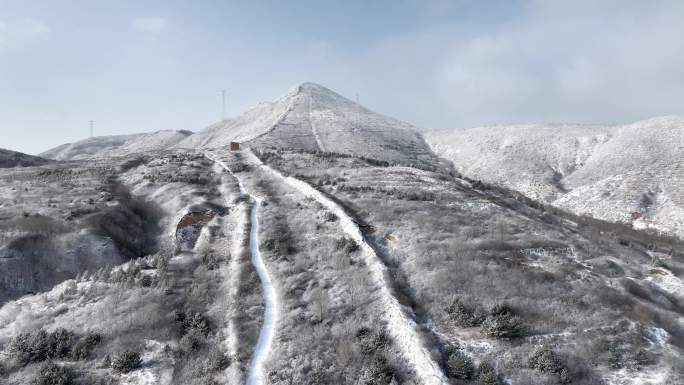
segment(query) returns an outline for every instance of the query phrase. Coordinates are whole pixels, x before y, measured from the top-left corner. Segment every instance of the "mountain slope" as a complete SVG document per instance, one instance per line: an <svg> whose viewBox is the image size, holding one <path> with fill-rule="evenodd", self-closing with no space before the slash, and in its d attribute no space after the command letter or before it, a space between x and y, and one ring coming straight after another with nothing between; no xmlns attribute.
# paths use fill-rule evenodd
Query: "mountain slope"
<svg viewBox="0 0 684 385"><path fill-rule="evenodd" d="M437 154L453 161L457 169L468 176L515 189L534 199L538 199L581 214L589 214L605 220L625 222L631 221L631 213L638 212L643 216L633 224L638 227L650 227L684 236L684 119L679 117L660 117L622 126L536 125L482 127L462 130L439 130L426 132L426 139Z"/></svg>
<svg viewBox="0 0 684 385"><path fill-rule="evenodd" d="M175 145L189 136L192 132L186 131L163 130L152 133L95 137L86 139L73 143L64 144L44 152L40 155L46 158L58 160L76 160L119 156L123 156L136 153L165 149Z"/></svg>
<svg viewBox="0 0 684 385"><path fill-rule="evenodd" d="M35 156L33 156L22 153L4 149L0 149L0 168L18 167L37 166L49 163L50 160Z"/></svg>
<svg viewBox="0 0 684 385"><path fill-rule="evenodd" d="M292 148L311 151L321 151L334 152L395 162L415 162L432 160L432 154L422 138L411 125L373 112L322 86L312 83L305 83L294 88L284 96L272 102L262 103L237 118L217 123L181 142L178 147L193 148L197 147L214 148L227 147L231 141L236 141L252 147L269 147Z"/></svg>

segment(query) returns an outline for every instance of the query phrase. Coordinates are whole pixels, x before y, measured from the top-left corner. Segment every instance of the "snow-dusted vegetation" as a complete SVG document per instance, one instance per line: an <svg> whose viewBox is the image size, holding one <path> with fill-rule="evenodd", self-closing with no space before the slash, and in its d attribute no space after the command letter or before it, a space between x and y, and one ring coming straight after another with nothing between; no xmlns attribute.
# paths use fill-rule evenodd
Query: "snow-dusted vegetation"
<svg viewBox="0 0 684 385"><path fill-rule="evenodd" d="M57 164L40 167L5 169L0 172L0 275L0 302L25 294L45 290L67 278L71 278L83 270L96 270L107 265L113 266L132 258L143 256L156 247L158 213L154 204L132 195L127 187L121 183L119 173L121 165L114 162L94 162L87 164Z"/></svg>
<svg viewBox="0 0 684 385"><path fill-rule="evenodd" d="M322 153L317 154L265 149L259 155L269 164L316 186L340 202L367 230L366 237L375 247L392 273L397 291L413 309L417 321L424 325L426 335L440 347L445 370L449 374L451 356L457 351L461 360L472 360L471 369L454 371L454 377L477 379L477 363L490 365L501 381L513 383L579 383L594 384L606 379L616 383L628 383L634 374L650 371L653 382L680 381L682 337L680 295L674 293L661 277L673 277L677 283L682 269L681 255L669 255L670 248L676 246L667 239L653 239L650 251L643 243L616 229L611 235L601 228L521 203L515 194L498 189L472 188L469 182L452 176L399 166L379 167L363 160Z"/></svg>
<svg viewBox="0 0 684 385"><path fill-rule="evenodd" d="M130 232L122 235L126 239L141 239L146 235L156 235L154 250L140 249L141 255L126 255L122 245L114 242L112 249L123 256L137 258L128 263L91 249L84 264L77 265L76 276L41 294L26 296L6 303L0 310L0 339L3 383L23 384L38 380L44 383L85 383L168 384L210 381L214 378L235 381L241 377L238 365L230 354L228 342L237 338L230 326L232 313L226 310L234 282L229 280L232 242L223 240L223 236L234 233L241 220L242 210L225 206L224 193L229 194L234 187L200 153L166 153L148 157L142 156L109 167L116 171L120 188L126 187L130 201L144 201L146 209L155 208L157 233L139 227L143 217L116 214L120 227ZM180 252L175 234L176 224L185 213L200 208L214 211L217 216L203 228L193 250ZM107 206L112 210L123 206L114 196ZM96 231L84 226L77 232L81 237ZM113 240L117 235L107 234L103 239ZM86 215L97 216L99 212L94 210ZM35 255L42 255L41 250L33 248ZM69 382L51 382L59 378Z"/></svg>
<svg viewBox="0 0 684 385"><path fill-rule="evenodd" d="M650 230L679 226L677 119L656 120L637 127L668 126L673 137L643 139L644 149L629 141L635 128L565 127L515 127L502 139L485 129L473 131L465 142L442 153L455 163L437 158L410 125L373 113L321 86L306 82L279 99L195 134L170 132L124 137L94 138L51 151L51 157L72 160L0 169L0 384L28 384L362 384L366 385L519 384L684 384L684 244L680 238ZM596 208L632 214L631 199L646 207L632 223L597 213ZM500 169L483 161L465 168L459 158L475 159L493 148L501 149L491 159ZM600 185L616 199L597 199L593 186ZM524 168L516 185L506 184L508 173ZM624 148L633 148L630 161L622 160ZM241 150L228 150L232 141L239 142ZM491 178L477 177L485 170L492 170ZM650 164L653 175L643 172L643 164ZM640 193L655 181L659 187ZM483 145L467 148L477 138Z"/></svg>
<svg viewBox="0 0 684 385"><path fill-rule="evenodd" d="M684 236L684 118L673 116L651 119L621 126L606 126L550 125L496 126L457 130L439 130L426 132L426 138L437 154L451 160L458 171L469 177L505 186L521 192L534 199L543 201L573 212L615 222L630 223L636 228L649 229Z"/></svg>

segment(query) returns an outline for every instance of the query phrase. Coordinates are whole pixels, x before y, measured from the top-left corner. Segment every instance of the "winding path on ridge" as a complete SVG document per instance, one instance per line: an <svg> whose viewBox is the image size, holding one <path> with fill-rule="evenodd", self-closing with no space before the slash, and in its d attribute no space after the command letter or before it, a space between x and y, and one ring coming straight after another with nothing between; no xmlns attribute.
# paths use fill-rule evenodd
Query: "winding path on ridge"
<svg viewBox="0 0 684 385"><path fill-rule="evenodd" d="M388 281L387 270L381 259L365 238L358 226L344 208L304 181L293 177L287 177L262 162L248 149L241 152L250 164L272 174L275 178L290 186L304 196L314 200L333 213L339 218L342 231L359 245L370 274L379 289L383 308L384 320L387 324L387 328L401 354L406 360L415 374L417 382L424 385L445 385L449 383L440 366L432 357L430 351L425 345L419 327L413 318L399 302L390 289L391 285ZM261 199L246 193L242 184L226 164L208 153L208 157L235 176L239 184L241 193L250 196L253 205L251 214L252 230L250 237L250 247L256 255L254 266L258 269L264 291L266 311L262 328L247 378L247 385L263 384L261 377L261 366L269 350L273 335L275 317L275 294L258 251L255 232L258 227L256 213Z"/></svg>
<svg viewBox="0 0 684 385"><path fill-rule="evenodd" d="M362 254L374 282L376 282L380 291L384 309L383 314L388 326L388 330L404 358L409 362L415 373L418 383L425 385L445 385L449 383L443 371L438 363L434 361L428 349L424 344L419 327L412 317L391 292L391 285L388 281L386 267L371 245L366 240L359 227L350 215L340 205L306 182L291 176L286 177L278 171L263 163L248 149L243 153L252 158L255 165L271 173L278 179L296 190L303 195L314 200L333 213L339 218L342 230L360 246Z"/></svg>
<svg viewBox="0 0 684 385"><path fill-rule="evenodd" d="M246 385L264 385L263 364L267 357L273 340L276 320L277 320L277 297L269 275L259 250L258 231L259 233L258 210L261 205L262 199L247 192L240 180L225 163L206 152L205 156L229 172L237 181L241 195L249 197L250 207L250 231L249 244L251 261L256 270L261 282L262 289L264 297L264 319L248 370L246 378Z"/></svg>

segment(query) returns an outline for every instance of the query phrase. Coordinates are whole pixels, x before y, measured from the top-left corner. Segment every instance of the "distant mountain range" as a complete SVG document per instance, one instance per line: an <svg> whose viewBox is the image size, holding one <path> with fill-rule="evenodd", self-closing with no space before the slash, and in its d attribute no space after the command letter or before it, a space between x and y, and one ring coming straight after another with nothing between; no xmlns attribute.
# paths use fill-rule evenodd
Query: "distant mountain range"
<svg viewBox="0 0 684 385"><path fill-rule="evenodd" d="M33 166L37 166L49 163L52 161L43 158L9 150L4 149L0 149L0 168L21 167Z"/></svg>
<svg viewBox="0 0 684 385"><path fill-rule="evenodd" d="M135 134L129 135L105 136L95 137L86 139L73 143L64 144L39 154L42 157L57 160L75 160L121 156L137 153L159 150L172 147L192 134L190 131L183 131L165 130L152 133Z"/></svg>
<svg viewBox="0 0 684 385"><path fill-rule="evenodd" d="M425 132L425 137L437 154L452 161L458 171L469 177L505 186L521 192L532 198L581 214L588 214L601 219L618 222L632 222L636 228L649 227L684 237L684 118L671 116L651 119L621 126L569 125L563 124L547 125L543 124L481 127L468 129L438 130Z"/></svg>
<svg viewBox="0 0 684 385"><path fill-rule="evenodd" d="M221 121L195 133L187 131L160 131L156 133L89 138L72 144L66 144L40 154L44 159L71 160L118 156L164 149L227 148L231 142L239 142L244 147L264 148L271 147L340 153L402 164L437 164L437 155L453 162L457 170L469 177L501 185L521 192L530 197L577 213L617 222L632 222L636 228L652 228L672 234L684 235L684 119L680 117L661 117L621 126L554 124L506 125L461 129L436 130L421 132L409 124L376 113L318 84L304 82L272 102L264 102L234 118Z"/></svg>

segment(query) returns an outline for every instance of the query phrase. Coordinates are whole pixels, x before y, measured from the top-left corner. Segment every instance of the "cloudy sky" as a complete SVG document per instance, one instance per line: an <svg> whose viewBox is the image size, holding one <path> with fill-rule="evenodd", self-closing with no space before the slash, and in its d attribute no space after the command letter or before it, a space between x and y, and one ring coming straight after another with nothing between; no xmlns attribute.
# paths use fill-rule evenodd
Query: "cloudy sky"
<svg viewBox="0 0 684 385"><path fill-rule="evenodd" d="M88 136L88 120L96 120L96 134L105 135L169 129L198 130L221 118L221 88L228 91L228 113L233 116L263 100L274 99L302 81L315 81L349 97L358 93L362 105L426 128L466 127L488 124L563 121L589 123L622 123L661 115L684 114L684 1L576 0L569 1L403 0L195 1L0 0L0 147L35 153Z"/></svg>

